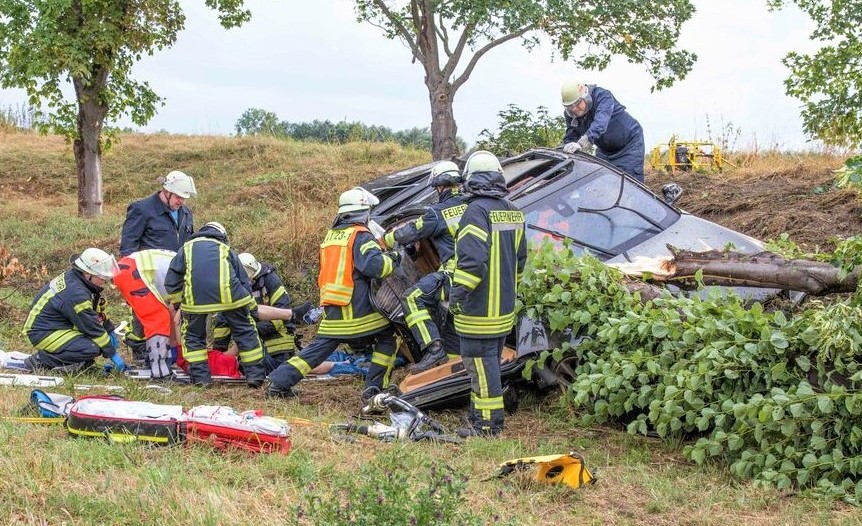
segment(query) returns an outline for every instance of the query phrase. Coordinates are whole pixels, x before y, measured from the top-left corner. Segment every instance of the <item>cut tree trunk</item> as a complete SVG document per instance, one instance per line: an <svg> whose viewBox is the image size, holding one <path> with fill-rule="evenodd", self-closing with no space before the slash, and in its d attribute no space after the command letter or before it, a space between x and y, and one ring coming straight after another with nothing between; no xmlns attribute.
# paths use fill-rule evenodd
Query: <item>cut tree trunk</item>
<svg viewBox="0 0 862 526"><path fill-rule="evenodd" d="M818 296L836 293L847 293L856 291L859 279L859 271L855 270L842 278L839 269L827 263L808 260L788 260L773 253L763 252L753 255L730 251L717 251L695 252L683 250L668 245L673 258L637 259L630 263L614 265L628 275L646 276L649 280L670 282L684 288L696 287L695 274L700 270L703 284L708 285L772 288L798 291Z"/></svg>
<svg viewBox="0 0 862 526"><path fill-rule="evenodd" d="M85 81L79 78L73 78L78 104L77 125L78 136L73 142L78 184L78 215L87 218L97 217L102 214L103 194L101 162L101 134L108 109L99 96L108 74L101 75L97 73L92 80Z"/></svg>

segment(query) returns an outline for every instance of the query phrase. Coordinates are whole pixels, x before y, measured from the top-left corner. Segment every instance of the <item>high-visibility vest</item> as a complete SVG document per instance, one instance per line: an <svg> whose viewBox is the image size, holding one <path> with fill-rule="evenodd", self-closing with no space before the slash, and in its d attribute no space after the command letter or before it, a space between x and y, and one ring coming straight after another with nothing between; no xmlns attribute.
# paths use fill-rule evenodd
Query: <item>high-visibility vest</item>
<svg viewBox="0 0 862 526"><path fill-rule="evenodd" d="M333 229L328 231L324 240L320 247L320 271L318 277L318 284L320 291L320 305L343 306L350 305L354 287L353 276L353 246L355 238L358 232L369 231L365 226L354 225L343 229Z"/></svg>

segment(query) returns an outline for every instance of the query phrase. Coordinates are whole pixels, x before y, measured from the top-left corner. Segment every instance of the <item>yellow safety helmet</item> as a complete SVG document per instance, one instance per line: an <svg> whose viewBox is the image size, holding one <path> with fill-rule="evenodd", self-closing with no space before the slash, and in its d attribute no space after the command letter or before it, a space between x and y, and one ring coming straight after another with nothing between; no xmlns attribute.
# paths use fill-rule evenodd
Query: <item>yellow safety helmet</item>
<svg viewBox="0 0 862 526"><path fill-rule="evenodd" d="M561 97L562 105L567 107L577 103L582 99L586 99L589 107L589 89L587 85L575 79L566 79L561 86Z"/></svg>

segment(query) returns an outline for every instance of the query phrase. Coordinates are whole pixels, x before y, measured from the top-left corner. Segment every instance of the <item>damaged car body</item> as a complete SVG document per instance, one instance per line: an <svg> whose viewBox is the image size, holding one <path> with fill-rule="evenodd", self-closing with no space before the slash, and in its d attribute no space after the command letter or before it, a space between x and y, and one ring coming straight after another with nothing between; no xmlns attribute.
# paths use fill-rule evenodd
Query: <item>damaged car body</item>
<svg viewBox="0 0 862 526"><path fill-rule="evenodd" d="M536 245L547 239L561 244L565 241L576 254L592 256L608 264L628 262L640 257L665 257L670 255L667 245L698 251L723 248L730 245L740 252L755 253L762 251L761 243L753 238L684 212L671 204L679 192L665 192L664 199L606 162L582 153L569 154L553 149L534 149L520 155L501 160L508 189L508 199L524 212L528 243ZM362 186L380 199L380 204L372 210L372 218L385 229L397 227L422 215L424 207L436 202L437 192L426 184L433 162L375 179ZM566 339L576 344L577 334L549 332L542 323L520 315L507 341L501 360L501 371L507 408L512 408L517 402L513 387L524 380L521 373L528 360L557 347ZM423 275L438 269L439 260L431 242L425 239L417 245L416 258L407 258L395 274L380 282L375 294L375 304L395 325L404 343L402 350L410 359L418 360L420 351L404 323L398 296ZM470 380L459 358L423 372L406 376L399 386L405 400L421 408L447 407L467 403L470 392ZM574 377L575 364L564 359L533 370L532 382L540 389L569 385ZM737 288L735 292L753 299L762 299L783 292L777 289Z"/></svg>

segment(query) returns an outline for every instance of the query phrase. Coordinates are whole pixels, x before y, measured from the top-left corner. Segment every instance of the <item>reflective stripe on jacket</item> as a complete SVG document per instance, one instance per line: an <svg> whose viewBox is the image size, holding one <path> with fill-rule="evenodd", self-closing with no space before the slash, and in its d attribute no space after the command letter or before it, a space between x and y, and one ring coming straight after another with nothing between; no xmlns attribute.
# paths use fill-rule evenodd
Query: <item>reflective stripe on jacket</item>
<svg viewBox="0 0 862 526"><path fill-rule="evenodd" d="M394 231L394 240L403 245L408 245L420 240L430 238L436 250L440 260L442 270L454 270L455 240L460 219L467 206L464 195L456 191L446 190L441 194L439 202L426 208L425 213L419 218L405 225Z"/></svg>
<svg viewBox="0 0 862 526"><path fill-rule="evenodd" d="M472 198L461 220L456 245L456 268L454 273L451 297L465 298L461 303L463 313L454 315L455 330L460 334L477 338L489 338L507 335L512 329L515 319L514 313L517 288L526 260L526 242L524 232L524 216L512 203L502 198L480 196Z"/></svg>
<svg viewBox="0 0 862 526"><path fill-rule="evenodd" d="M253 309L256 305L250 290L251 286L236 253L228 245L209 237L198 237L190 240L183 245L182 249L171 262L165 280L165 287L171 303L181 303L183 312L192 313L210 313L236 309L245 306Z"/></svg>
<svg viewBox="0 0 862 526"><path fill-rule="evenodd" d="M364 225L337 225L327 233L326 239L330 241L321 245L321 275L323 275L323 250L328 250L342 258L336 261L327 260L327 275L340 280L340 287L347 281L344 276L349 274L351 286L347 304L343 305L325 305L324 317L319 326L318 334L329 337L349 339L375 333L389 324L388 320L375 310L371 301L371 281L375 278L384 278L394 271L394 259L382 251L381 246ZM323 303L323 289L332 290L331 283L321 279L321 303ZM335 244L335 240L350 240L348 245Z"/></svg>
<svg viewBox="0 0 862 526"><path fill-rule="evenodd" d="M103 356L110 357L115 353L108 336L94 308L99 301L101 289L85 281L83 274L78 269L71 269L54 278L40 290L32 303L22 332L35 348L49 352L56 352L62 349L65 344L77 337L82 336L89 338L101 349Z"/></svg>

